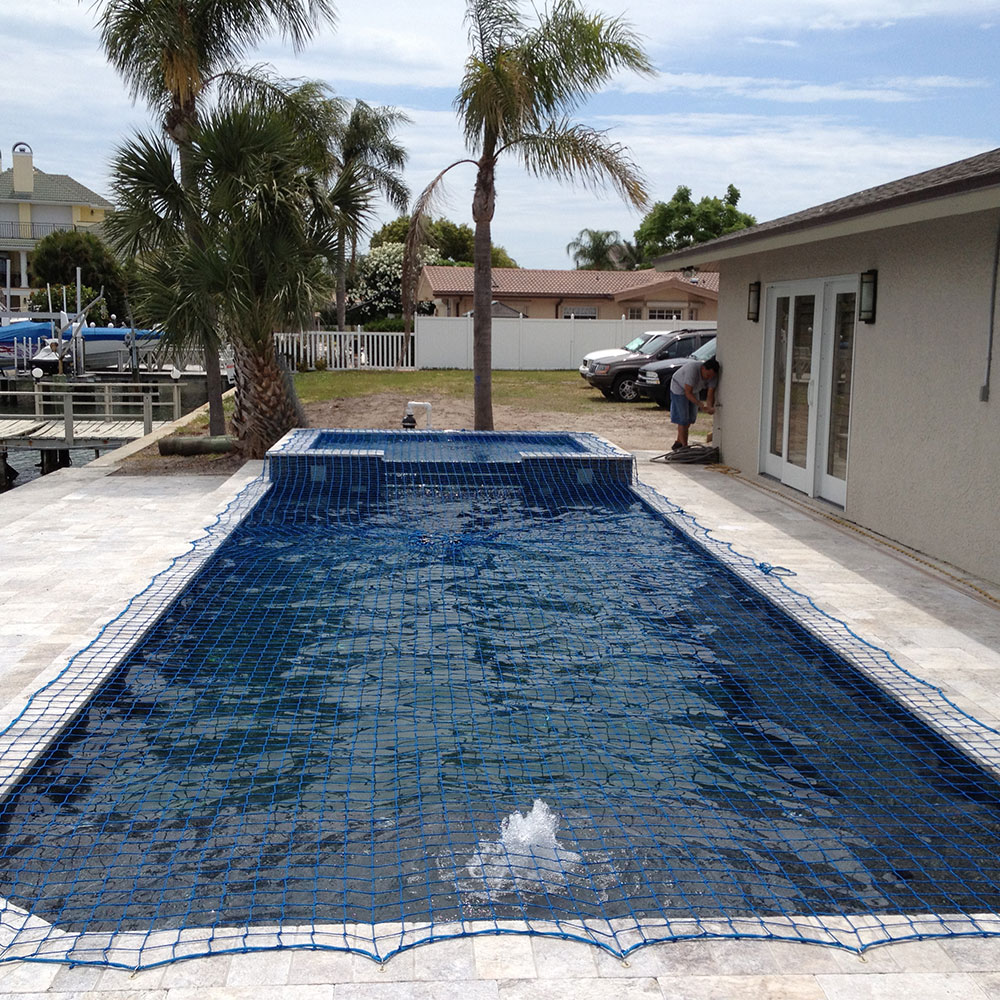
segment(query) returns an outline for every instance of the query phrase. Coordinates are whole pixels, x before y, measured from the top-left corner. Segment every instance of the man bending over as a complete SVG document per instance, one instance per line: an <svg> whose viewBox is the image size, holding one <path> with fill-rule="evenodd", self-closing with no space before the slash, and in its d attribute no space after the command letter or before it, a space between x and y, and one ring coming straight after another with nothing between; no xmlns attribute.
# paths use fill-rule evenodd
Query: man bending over
<svg viewBox="0 0 1000 1000"><path fill-rule="evenodd" d="M673 451L688 447L689 428L696 420L700 409L710 414L715 413L715 393L721 371L718 361L713 358L703 362L691 360L678 369L671 379L670 388L671 405L670 409L671 421L677 428L677 439L672 446ZM707 400L703 403L700 398L700 392L707 387Z"/></svg>

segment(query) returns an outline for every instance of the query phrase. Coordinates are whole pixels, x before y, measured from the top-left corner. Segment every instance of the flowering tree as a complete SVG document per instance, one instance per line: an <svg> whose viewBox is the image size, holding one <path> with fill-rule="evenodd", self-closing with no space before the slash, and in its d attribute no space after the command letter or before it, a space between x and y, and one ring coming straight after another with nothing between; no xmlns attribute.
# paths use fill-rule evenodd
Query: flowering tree
<svg viewBox="0 0 1000 1000"><path fill-rule="evenodd" d="M354 314L358 320L365 321L402 313L401 288L405 244L392 242L378 245L360 260L359 279L353 290ZM440 262L436 250L430 246L419 249L418 266Z"/></svg>

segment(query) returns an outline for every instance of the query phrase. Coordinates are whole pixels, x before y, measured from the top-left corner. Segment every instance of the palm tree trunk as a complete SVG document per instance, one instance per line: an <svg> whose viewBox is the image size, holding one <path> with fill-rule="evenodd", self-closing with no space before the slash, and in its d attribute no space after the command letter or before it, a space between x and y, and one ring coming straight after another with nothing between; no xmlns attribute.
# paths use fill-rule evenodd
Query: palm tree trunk
<svg viewBox="0 0 1000 1000"><path fill-rule="evenodd" d="M488 142L479 163L473 203L473 217L475 224L474 244L473 349L474 395L474 430L492 431L494 427L492 404L492 294L491 223L495 206L495 164L493 158L494 142Z"/></svg>
<svg viewBox="0 0 1000 1000"><path fill-rule="evenodd" d="M272 337L266 335L259 344L236 341L233 345L237 386L237 403L233 424L240 449L247 458L255 459L263 458L267 450L291 429L304 424L301 411L285 385L286 374L280 366Z"/></svg>
<svg viewBox="0 0 1000 1000"><path fill-rule="evenodd" d="M347 267L345 242L346 236L346 227L340 226L337 254L336 310L337 314L337 330L343 332L346 328L346 271Z"/></svg>
<svg viewBox="0 0 1000 1000"><path fill-rule="evenodd" d="M206 390L209 407L209 435L214 436L224 435L226 431L222 397L223 393L218 339L213 330L202 338L202 346L206 376ZM174 122L173 127L167 126L167 131L178 147L181 183L185 191L192 192L197 182L192 161L190 141L190 126L196 119L196 112L193 104L180 119ZM199 219L188 217L185 221L185 230L194 245L199 247L203 245ZM206 323L215 324L214 310L209 304Z"/></svg>

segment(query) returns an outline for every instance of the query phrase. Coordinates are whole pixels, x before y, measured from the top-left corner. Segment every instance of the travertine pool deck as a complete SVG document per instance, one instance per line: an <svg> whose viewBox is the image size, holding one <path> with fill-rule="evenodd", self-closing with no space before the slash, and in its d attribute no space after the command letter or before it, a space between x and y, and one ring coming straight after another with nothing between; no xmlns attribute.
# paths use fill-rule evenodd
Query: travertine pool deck
<svg viewBox="0 0 1000 1000"><path fill-rule="evenodd" d="M869 951L863 959L832 949L781 942L707 941L647 946L623 962L587 945L525 937L487 937L434 944L399 955L382 967L364 958L334 953L285 951L196 959L141 972L18 962L0 964L0 997L110 997L214 1000L271 997L308 1000L403 998L445 1000L580 1000L639 997L660 1000L980 1000L1000 997L1000 939L961 938L891 945ZM116 476L108 466L66 469L0 496L0 706L15 702L83 646L207 526L260 467L251 465L230 479L191 476L157 477ZM849 529L798 502L707 468L649 463L650 452L638 454L639 476L745 555L795 571L793 586L868 640L888 650L902 667L942 688L956 704L992 725L1000 719L1000 605L942 572Z"/></svg>

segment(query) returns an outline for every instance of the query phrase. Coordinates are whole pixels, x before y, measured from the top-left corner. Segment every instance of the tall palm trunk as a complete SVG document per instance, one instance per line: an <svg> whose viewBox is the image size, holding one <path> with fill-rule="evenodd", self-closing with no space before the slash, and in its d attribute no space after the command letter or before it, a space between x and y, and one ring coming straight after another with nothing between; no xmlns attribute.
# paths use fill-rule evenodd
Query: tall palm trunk
<svg viewBox="0 0 1000 1000"><path fill-rule="evenodd" d="M474 245L473 348L474 394L474 429L490 431L494 429L492 402L492 298L491 223L495 208L495 163L493 157L495 142L491 136L484 145L484 152L479 161L473 203L473 219L475 223Z"/></svg>
<svg viewBox="0 0 1000 1000"><path fill-rule="evenodd" d="M222 398L223 392L218 339L214 330L202 337L202 345L206 375L206 390L209 407L209 435L214 436L224 435L226 431ZM167 118L166 130L178 148L181 185L186 192L194 192L197 181L191 153L190 132L197 119L197 112L193 99L188 106ZM204 244L200 218L189 217L184 220L186 233L196 247L202 248ZM214 327L216 320L214 307L209 302L206 306L206 323Z"/></svg>
<svg viewBox="0 0 1000 1000"><path fill-rule="evenodd" d="M339 244L337 250L337 256L336 269L337 273L336 286L336 297L337 331L344 331L346 327L346 280L347 276L346 245L346 227L342 225L339 229Z"/></svg>
<svg viewBox="0 0 1000 1000"><path fill-rule="evenodd" d="M259 343L249 344L237 339L233 344L237 386L237 404L233 419L234 429L244 456L253 459L263 458L267 450L286 433L297 426L305 426L301 411L292 393L287 390L286 375L280 366L272 336L265 336Z"/></svg>

